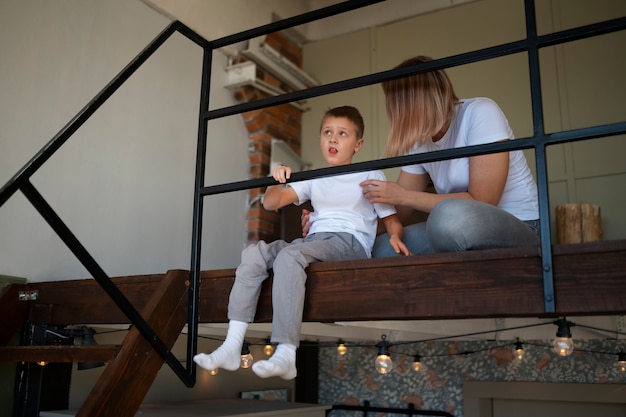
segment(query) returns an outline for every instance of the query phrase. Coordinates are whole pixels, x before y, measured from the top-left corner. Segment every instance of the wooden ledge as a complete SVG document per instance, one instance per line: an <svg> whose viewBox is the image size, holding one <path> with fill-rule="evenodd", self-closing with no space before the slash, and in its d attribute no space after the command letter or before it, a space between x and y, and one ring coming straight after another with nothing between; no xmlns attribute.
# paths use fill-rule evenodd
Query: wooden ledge
<svg viewBox="0 0 626 417"><path fill-rule="evenodd" d="M303 321L394 320L505 317L527 317L626 314L626 239L579 244L557 245L553 247L553 269L556 309L555 314L545 314L543 297L543 265L539 246L364 260L315 263L308 268L307 293ZM49 282L26 285L20 288L39 291L39 300L28 302L32 320L36 320L39 313L42 322L67 325L76 323L78 316L81 324L129 323L126 318L93 279ZM199 322L226 322L228 298L234 279L235 269L209 270L201 272ZM114 282L138 310L142 309L164 274L112 278ZM257 311L256 322L271 322L271 279L264 283ZM16 311L27 311L23 304L7 303L3 296L0 303L0 313L12 314Z"/></svg>
<svg viewBox="0 0 626 417"><path fill-rule="evenodd" d="M110 362L114 359L121 349L121 345L91 345L87 346L67 345L63 345L55 346L48 345L44 346L0 346L0 362L35 362L43 360L54 363L69 362Z"/></svg>

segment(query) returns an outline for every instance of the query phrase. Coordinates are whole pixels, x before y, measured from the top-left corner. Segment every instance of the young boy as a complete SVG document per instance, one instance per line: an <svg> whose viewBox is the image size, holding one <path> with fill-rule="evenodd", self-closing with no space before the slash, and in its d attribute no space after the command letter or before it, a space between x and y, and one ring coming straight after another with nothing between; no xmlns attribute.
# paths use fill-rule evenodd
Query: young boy
<svg viewBox="0 0 626 417"><path fill-rule="evenodd" d="M211 354L199 354L194 357L195 363L208 370L219 368L234 370L239 369L241 351L248 324L253 321L262 282L269 276L268 270L273 269L274 274L272 292L273 298L272 342L278 343L277 349L269 360L255 362L252 367L254 373L263 378L278 376L288 380L296 377L296 351L299 343L305 293L306 267L313 262L369 258L376 234L378 217L382 219L390 237L389 242L398 254L410 255L402 240L402 228L393 206L385 204L371 204L364 198L360 183L367 179L385 179L382 171L358 172L285 184L292 174L291 167L277 166L271 175L279 184L268 187L264 196L263 205L266 210L275 210L293 203L299 205L310 200L314 210L310 217L311 226L307 236L290 243L280 240L269 243L261 241L244 249L230 296L228 313L229 325L225 342ZM320 130L320 149L329 167L351 164L353 155L360 150L363 144L364 122L357 108L344 106L331 109L324 114Z"/></svg>

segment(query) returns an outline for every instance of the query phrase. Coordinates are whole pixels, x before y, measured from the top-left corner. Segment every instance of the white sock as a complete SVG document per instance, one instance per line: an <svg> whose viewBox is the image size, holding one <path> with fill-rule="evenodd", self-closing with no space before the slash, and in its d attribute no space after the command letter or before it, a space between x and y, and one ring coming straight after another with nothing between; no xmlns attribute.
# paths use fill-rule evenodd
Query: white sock
<svg viewBox="0 0 626 417"><path fill-rule="evenodd" d="M226 338L222 345L210 354L201 353L194 356L193 360L201 367L207 370L213 370L220 368L232 371L236 370L240 367L241 355L241 351L248 323L239 321L231 320L229 324Z"/></svg>
<svg viewBox="0 0 626 417"><path fill-rule="evenodd" d="M275 352L270 359L256 362L252 365L252 369L257 376L264 378L279 376L284 379L289 380L293 379L297 376L296 361L296 346L291 344L284 344L280 343Z"/></svg>

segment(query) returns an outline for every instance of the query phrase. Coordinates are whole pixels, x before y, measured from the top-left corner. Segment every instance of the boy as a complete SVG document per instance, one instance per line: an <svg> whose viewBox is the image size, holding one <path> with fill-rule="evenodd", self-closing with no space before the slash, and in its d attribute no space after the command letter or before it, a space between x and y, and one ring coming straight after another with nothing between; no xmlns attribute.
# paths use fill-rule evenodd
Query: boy
<svg viewBox="0 0 626 417"><path fill-rule="evenodd" d="M369 258L376 234L378 217L382 219L390 237L389 241L397 254L410 255L402 240L402 228L393 206L384 204L371 204L364 197L359 183L367 179L385 179L381 171L358 172L285 184L291 175L291 168L277 165L272 174L273 178L280 183L267 188L263 201L264 209L275 210L293 203L299 205L310 200L314 210L310 218L311 226L306 238L296 239L290 243L280 240L269 243L261 241L244 249L230 296L228 313L229 323L226 339L222 345L211 354L199 354L194 357L195 363L208 370L219 368L234 370L239 369L241 350L248 325L253 321L262 282L269 276L268 270L273 269L274 274L272 291L273 299L272 342L279 344L271 359L255 362L251 368L261 378L276 376L289 380L296 377L295 356L299 341L305 293L306 267L312 262ZM353 155L360 150L363 144L364 122L357 109L348 105L328 110L322 120L320 131L320 149L329 167L351 164Z"/></svg>

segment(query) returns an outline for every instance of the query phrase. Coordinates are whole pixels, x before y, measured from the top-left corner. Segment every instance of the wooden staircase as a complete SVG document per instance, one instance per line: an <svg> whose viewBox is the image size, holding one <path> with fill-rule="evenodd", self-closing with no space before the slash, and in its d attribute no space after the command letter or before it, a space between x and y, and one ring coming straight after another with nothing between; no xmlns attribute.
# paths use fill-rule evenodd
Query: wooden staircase
<svg viewBox="0 0 626 417"><path fill-rule="evenodd" d="M45 307L33 308L29 303L18 300L19 291L32 291L34 287L27 285L12 285L0 294L0 316L10 317L11 327L3 327L0 337L3 345L0 357L3 361L31 361L44 360L48 362L108 362L107 366L77 413L77 417L104 417L108 416L131 417L135 415L164 362L162 358L136 328L131 328L121 346L96 345L92 346L4 346L14 333L29 319L36 318L37 312ZM173 346L187 321L187 311L189 276L187 271L173 270L162 276L145 276L147 282L156 284L151 296L141 305L142 296L135 298L136 306L141 312L142 316L168 349ZM53 323L73 324L79 316L81 323L84 317L87 323L93 322L88 317L97 313L98 305L94 303L93 308L86 316L77 315L70 321L62 315L55 317L55 306L47 304ZM74 286L76 299L85 300L85 289L98 289L79 280ZM119 309L103 293L89 300L107 299L102 308L110 308L120 314ZM133 287L134 291L141 288L141 284ZM69 296L64 292L63 297Z"/></svg>

